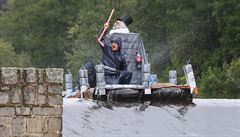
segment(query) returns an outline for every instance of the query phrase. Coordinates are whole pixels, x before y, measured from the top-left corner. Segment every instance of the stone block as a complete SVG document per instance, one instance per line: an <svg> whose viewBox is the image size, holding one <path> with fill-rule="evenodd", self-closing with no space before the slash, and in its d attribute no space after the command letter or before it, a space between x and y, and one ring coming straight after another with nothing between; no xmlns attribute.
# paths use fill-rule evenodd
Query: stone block
<svg viewBox="0 0 240 137"><path fill-rule="evenodd" d="M26 119L27 127L26 125L27 129L27 133L43 133L44 125L43 127L44 123L44 118L42 117L31 117L33 118L28 118Z"/></svg>
<svg viewBox="0 0 240 137"><path fill-rule="evenodd" d="M9 100L9 96L7 92L0 92L0 104L8 104Z"/></svg>
<svg viewBox="0 0 240 137"><path fill-rule="evenodd" d="M18 82L18 68L10 67L8 68L1 68L1 77L2 77L1 79L3 84L8 84L12 85L13 84L17 84Z"/></svg>
<svg viewBox="0 0 240 137"><path fill-rule="evenodd" d="M36 69L34 68L28 68L24 69L24 70L26 74L26 82L31 83L33 83L37 81Z"/></svg>
<svg viewBox="0 0 240 137"><path fill-rule="evenodd" d="M49 132L45 134L44 133L44 137L62 137L61 133L57 132Z"/></svg>
<svg viewBox="0 0 240 137"><path fill-rule="evenodd" d="M64 70L59 68L47 68L46 71L47 82L52 83L62 84L63 82L63 78Z"/></svg>
<svg viewBox="0 0 240 137"><path fill-rule="evenodd" d="M23 71L24 72L22 68L18 68L18 73L19 71L18 75L19 79L18 77L18 82L20 83L24 83L25 85L26 80L25 82L26 74L25 76L26 72L24 75Z"/></svg>
<svg viewBox="0 0 240 137"><path fill-rule="evenodd" d="M31 114L30 109L30 107L23 107L20 106L16 107L16 115L24 115L22 116L30 115Z"/></svg>
<svg viewBox="0 0 240 137"><path fill-rule="evenodd" d="M37 99L37 103L38 105L42 105L46 104L46 100L47 100L45 95L38 95Z"/></svg>
<svg viewBox="0 0 240 137"><path fill-rule="evenodd" d="M0 129L1 137L12 137L12 135L11 128L9 127L4 128L0 127Z"/></svg>
<svg viewBox="0 0 240 137"><path fill-rule="evenodd" d="M43 94L45 93L45 89L46 90L44 85L43 84L39 84L38 87L38 93Z"/></svg>
<svg viewBox="0 0 240 137"><path fill-rule="evenodd" d="M35 104L36 100L36 86L30 85L26 87L25 86L23 90L24 96L24 103L27 104Z"/></svg>
<svg viewBox="0 0 240 137"><path fill-rule="evenodd" d="M48 93L53 94L61 95L63 90L63 86L61 85L48 85Z"/></svg>
<svg viewBox="0 0 240 137"><path fill-rule="evenodd" d="M1 91L6 91L10 89L8 86L3 86L2 88L1 86Z"/></svg>
<svg viewBox="0 0 240 137"><path fill-rule="evenodd" d="M62 113L63 111L62 106L57 106L59 107L34 107L33 106L32 115L41 116L49 116L58 117L62 117Z"/></svg>
<svg viewBox="0 0 240 137"><path fill-rule="evenodd" d="M63 104L63 99L61 95L50 95L52 96L48 96L48 103L50 106L61 105Z"/></svg>
<svg viewBox="0 0 240 137"><path fill-rule="evenodd" d="M11 124L12 118L10 117L0 117L0 128L8 125L10 126Z"/></svg>
<svg viewBox="0 0 240 137"><path fill-rule="evenodd" d="M44 69L38 69L38 83L43 83L44 81Z"/></svg>
<svg viewBox="0 0 240 137"><path fill-rule="evenodd" d="M20 137L23 137L46 137L42 134L25 134ZM17 137L18 137L20 136L16 136ZM15 136L14 136L14 137L15 137Z"/></svg>
<svg viewBox="0 0 240 137"><path fill-rule="evenodd" d="M12 135L12 127L11 129L12 118L10 117L0 117L0 136L3 137L11 137Z"/></svg>
<svg viewBox="0 0 240 137"><path fill-rule="evenodd" d="M12 130L13 134L18 134L19 135L25 133L26 129L26 123L24 119L24 117L14 117L12 120Z"/></svg>
<svg viewBox="0 0 240 137"><path fill-rule="evenodd" d="M48 131L61 131L62 127L62 118L49 118L48 123Z"/></svg>
<svg viewBox="0 0 240 137"><path fill-rule="evenodd" d="M15 104L19 104L22 103L22 93L21 88L12 88L10 91L10 97L11 103Z"/></svg>
<svg viewBox="0 0 240 137"><path fill-rule="evenodd" d="M16 114L15 113L14 107L0 107L0 116L11 117L12 117Z"/></svg>

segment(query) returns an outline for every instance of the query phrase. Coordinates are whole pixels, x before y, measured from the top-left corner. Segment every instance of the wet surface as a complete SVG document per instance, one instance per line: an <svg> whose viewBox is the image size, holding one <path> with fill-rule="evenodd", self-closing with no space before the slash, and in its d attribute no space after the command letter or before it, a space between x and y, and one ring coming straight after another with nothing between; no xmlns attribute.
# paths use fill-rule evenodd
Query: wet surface
<svg viewBox="0 0 240 137"><path fill-rule="evenodd" d="M107 105L103 102L97 103L93 101L80 100L76 99L64 99L63 122L63 136L66 137L240 137L240 100L214 99L195 99L193 104L174 104L153 102L133 103L114 102L113 104Z"/></svg>

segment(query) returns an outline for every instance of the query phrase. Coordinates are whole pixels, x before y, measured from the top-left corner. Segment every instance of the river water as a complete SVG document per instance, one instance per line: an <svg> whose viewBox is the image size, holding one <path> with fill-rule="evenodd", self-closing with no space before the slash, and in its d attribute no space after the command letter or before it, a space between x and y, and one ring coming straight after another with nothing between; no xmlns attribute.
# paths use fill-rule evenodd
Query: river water
<svg viewBox="0 0 240 137"><path fill-rule="evenodd" d="M68 99L64 99L63 120L63 137L240 137L240 100L228 99L194 99L192 104L185 105L181 104L152 103L148 102L142 103L118 103L116 102L110 107L101 102L99 103L90 100Z"/></svg>

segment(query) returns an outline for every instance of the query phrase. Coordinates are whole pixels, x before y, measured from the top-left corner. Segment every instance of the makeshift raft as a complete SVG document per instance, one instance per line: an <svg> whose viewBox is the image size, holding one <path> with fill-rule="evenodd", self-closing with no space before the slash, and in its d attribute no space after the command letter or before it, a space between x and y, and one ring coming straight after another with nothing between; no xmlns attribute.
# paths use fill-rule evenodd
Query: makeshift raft
<svg viewBox="0 0 240 137"><path fill-rule="evenodd" d="M125 34L121 33L116 33L105 36L105 39L108 43L114 37L120 37L122 41L122 46L121 53L125 56L127 64L127 71L132 72L132 78L129 84L108 84L106 81L107 78L105 72L108 71L116 71L115 69L101 64L96 65L95 70L96 68L96 86L93 94L93 98L99 100L111 100L132 99L140 100L144 99L151 100L157 99L161 100L165 99L184 100L190 102L192 102L193 95L197 93L195 80L191 64L186 64L183 68L186 78L186 85L176 85L177 75L174 74L169 81L173 83L152 83L150 79L151 75L151 66L148 60L148 56L144 47L142 39L139 33L129 33ZM88 81L88 74L87 70L81 70L79 75L80 79L79 82L80 89L83 93L85 88L89 86ZM141 64L137 64L135 60L136 53L140 55L142 58Z"/></svg>

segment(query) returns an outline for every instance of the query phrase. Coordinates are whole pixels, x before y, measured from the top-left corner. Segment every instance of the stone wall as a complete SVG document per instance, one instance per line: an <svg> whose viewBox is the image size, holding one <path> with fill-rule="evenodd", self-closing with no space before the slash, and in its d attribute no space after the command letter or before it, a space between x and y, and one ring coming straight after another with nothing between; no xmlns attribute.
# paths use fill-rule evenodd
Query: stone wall
<svg viewBox="0 0 240 137"><path fill-rule="evenodd" d="M0 137L60 137L62 129L62 98L61 94L63 89L63 69L50 68L46 69L24 68L26 69L16 68L1 68L0 73L0 133Z"/></svg>

